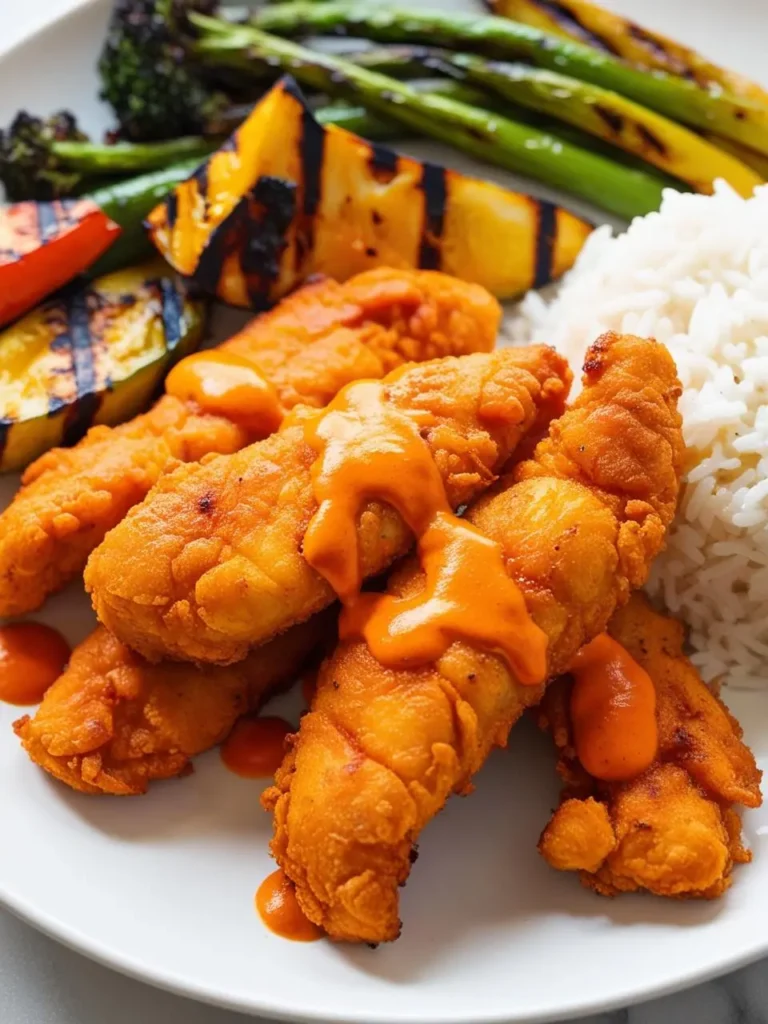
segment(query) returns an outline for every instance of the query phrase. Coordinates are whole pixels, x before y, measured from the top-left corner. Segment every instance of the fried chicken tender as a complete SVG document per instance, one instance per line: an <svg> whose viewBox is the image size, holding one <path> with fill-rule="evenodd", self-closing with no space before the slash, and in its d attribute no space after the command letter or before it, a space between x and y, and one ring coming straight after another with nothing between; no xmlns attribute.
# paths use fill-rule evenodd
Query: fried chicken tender
<svg viewBox="0 0 768 1024"><path fill-rule="evenodd" d="M162 478L144 503L133 509L91 556L84 576L98 616L119 638L151 660L167 657L225 664L241 660L250 649L332 603L335 596L330 586L302 557L303 536L317 508L310 471L317 454L305 441L302 424L289 424L277 434L234 455L214 458L199 466L184 466ZM423 433L453 507L466 504L489 486L522 437L537 423L543 407L550 410L563 401L571 378L565 361L550 348L536 347L438 360L411 367L385 380L385 399L398 409L430 413L432 423ZM408 549L412 536L393 507L370 501L361 512L358 529L360 564L365 577L377 574Z"/></svg>
<svg viewBox="0 0 768 1024"><path fill-rule="evenodd" d="M734 864L752 859L741 842L741 822L733 806L759 807L761 773L749 748L743 743L741 727L716 694L705 685L684 652L684 628L680 622L656 612L643 595L634 595L629 604L614 615L607 630L650 675L656 690L659 747L655 762L639 778L623 783L604 783L588 775L580 764L573 746L569 714L570 680L564 677L547 690L540 711L541 723L551 731L560 754L559 770L566 783L565 798L541 836L539 848L546 860L556 869L578 871L584 885L605 896L643 889L662 896L716 898L730 888Z"/></svg>
<svg viewBox="0 0 768 1024"><path fill-rule="evenodd" d="M365 377L380 378L404 362L492 349L501 313L497 302L483 288L459 282L439 273L382 269L361 274L342 284L326 279L304 286L220 347L251 361L274 386L285 410L301 403L321 408L348 382ZM206 454L235 452L254 439L229 420L201 413L194 405L166 395L148 412L119 427L96 426L74 448L50 450L25 470L20 493L0 517L0 615L22 614L38 607L50 595L82 572L89 554L175 462L196 462Z"/></svg>
<svg viewBox="0 0 768 1024"><path fill-rule="evenodd" d="M254 710L278 688L292 680L319 644L335 634L334 615L326 613L296 627L257 650L235 666L198 668L181 662L150 666L101 626L76 648L64 673L48 690L36 714L20 718L13 726L31 760L65 784L87 794L139 795L145 792L150 782L187 774L192 770L191 759L222 741L242 714Z"/></svg>
<svg viewBox="0 0 768 1024"><path fill-rule="evenodd" d="M510 728L524 710L541 699L544 686L521 686L500 656L456 640L438 662L412 670L387 670L376 661L363 641L344 641L321 670L315 699L263 804L274 813L273 855L294 883L303 912L336 940L377 942L395 939L399 935L398 888L408 879L419 833L452 793L465 794L493 746L505 746ZM582 644L604 629L614 609L642 584L676 508L683 449L677 402L680 390L671 357L661 345L633 337L605 335L590 350L585 367L584 390L569 411L552 424L547 439L496 488L468 510L467 520L502 547L509 576L519 585L533 620L546 633L548 675L561 672ZM387 593L409 597L423 590L425 577L413 559L391 577Z"/></svg>

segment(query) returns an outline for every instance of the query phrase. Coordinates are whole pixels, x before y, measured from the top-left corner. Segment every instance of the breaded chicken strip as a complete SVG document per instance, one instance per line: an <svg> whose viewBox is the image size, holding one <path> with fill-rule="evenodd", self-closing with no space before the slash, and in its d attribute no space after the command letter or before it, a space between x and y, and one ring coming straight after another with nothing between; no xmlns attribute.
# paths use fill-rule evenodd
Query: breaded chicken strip
<svg viewBox="0 0 768 1024"><path fill-rule="evenodd" d="M377 942L395 939L399 935L398 888L408 879L419 833L452 793L470 793L471 779L493 747L505 745L510 728L526 708L541 699L544 685L522 686L501 657L456 640L438 662L413 670L384 669L362 641L345 641L321 670L316 697L263 804L274 812L273 854L294 884L305 914L337 940ZM502 547L508 573L521 589L530 615L547 636L547 674L560 673L583 643L602 631L615 608L643 583L675 511L683 449L677 403L680 389L671 357L661 345L636 338L605 335L588 352L582 394L537 447L532 459L519 465L501 487L471 506L466 519ZM424 589L424 575L411 560L391 580L387 592L407 597Z"/></svg>
<svg viewBox="0 0 768 1024"><path fill-rule="evenodd" d="M335 617L330 611L292 629L257 650L235 666L198 668L177 662L151 666L101 626L76 648L64 673L47 692L35 715L21 717L13 726L31 760L72 788L90 794L138 795L145 792L150 782L186 774L191 770L191 759L222 741L242 714L254 710L282 685L292 680L315 649L335 634Z"/></svg>
<svg viewBox="0 0 768 1024"><path fill-rule="evenodd" d="M317 510L310 470L317 454L306 442L302 424L289 424L277 434L234 455L216 457L199 466L184 466L162 478L143 504L133 509L91 556L84 576L100 620L126 643L153 661L164 656L225 664L241 660L250 649L332 603L335 595L330 586L302 557L302 543L309 521ZM436 361L414 366L385 379L383 397L396 410L425 413L431 421L422 434L444 482L449 502L455 507L471 501L494 481L496 473L544 409L564 399L570 377L565 361L550 348L536 347ZM399 514L390 506L370 501L359 516L358 543L364 576L377 574L408 549L412 538Z"/></svg>
<svg viewBox="0 0 768 1024"><path fill-rule="evenodd" d="M150 665L101 627L74 650L70 665L62 678L50 688L35 716L21 719L15 728L32 760L72 787L89 791L125 794L143 793L151 780L184 773L190 769L190 759L220 741L244 710L253 710L254 694L260 699L272 689L272 664L284 649L291 654L283 671L289 675L303 651L297 640L306 640L314 631L331 632L334 615L321 630L322 617L315 616L307 625L295 628L251 654L234 668L209 666L200 672L174 663ZM539 405L542 419L562 410L564 388L551 396L551 405Z"/></svg>
<svg viewBox="0 0 768 1024"><path fill-rule="evenodd" d="M645 597L636 594L628 605L613 616L607 630L647 672L655 685L659 746L655 762L640 777L624 783L606 783L589 776L579 763L573 744L569 711L571 683L565 676L548 689L539 711L540 722L551 731L560 755L559 770L567 785L563 801L541 836L539 848L546 860L557 869L579 871L583 885L605 895L644 889L661 896L716 898L731 885L733 864L752 859L741 843L741 822L733 806L759 807L761 773L749 748L742 742L742 729L719 698L704 683L683 652L684 629L681 623L654 611Z"/></svg>
<svg viewBox="0 0 768 1024"><path fill-rule="evenodd" d="M348 382L365 377L380 378L404 362L492 349L501 312L497 303L483 288L455 281L439 273L380 269L358 275L341 285L328 279L309 284L254 321L220 348L251 361L276 389L283 408L290 409L299 403L322 407ZM148 412L117 428L98 426L73 448L51 450L26 469L19 494L0 518L0 616L31 611L82 571L89 553L177 460L194 463L210 452L233 452L255 439L227 419L201 414L194 404L166 395Z"/></svg>

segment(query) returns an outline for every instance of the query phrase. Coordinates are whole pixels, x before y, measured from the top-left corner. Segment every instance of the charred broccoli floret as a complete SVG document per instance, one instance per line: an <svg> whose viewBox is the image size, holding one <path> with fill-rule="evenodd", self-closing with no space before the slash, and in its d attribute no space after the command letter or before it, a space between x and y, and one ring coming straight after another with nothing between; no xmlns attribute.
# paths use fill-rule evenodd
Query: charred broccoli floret
<svg viewBox="0 0 768 1024"><path fill-rule="evenodd" d="M174 138L179 136L207 134L209 125L217 123L232 101L222 92L212 90L200 70L187 57L185 39L189 11L212 14L217 6L215 0L116 0L99 66L102 85L101 97L108 102L116 114L121 138L134 141L148 141Z"/></svg>
<svg viewBox="0 0 768 1024"><path fill-rule="evenodd" d="M57 143L87 141L87 137L78 127L75 117L67 111L61 111L46 119L35 117L25 112L18 113L8 130L0 131L0 179L5 187L7 198L13 201L25 199L49 200L72 194L77 190L82 178L81 172L66 165L56 151Z"/></svg>
<svg viewBox="0 0 768 1024"><path fill-rule="evenodd" d="M7 132L0 131L0 181L5 187L8 199L12 201L45 200L79 194L108 181L167 168L181 161L205 157L223 141L223 137L206 137L190 136L158 142L140 143L120 142L113 144L93 142L78 129L74 118L64 111L46 120L20 112ZM233 109L228 130L236 127L244 115L243 110Z"/></svg>

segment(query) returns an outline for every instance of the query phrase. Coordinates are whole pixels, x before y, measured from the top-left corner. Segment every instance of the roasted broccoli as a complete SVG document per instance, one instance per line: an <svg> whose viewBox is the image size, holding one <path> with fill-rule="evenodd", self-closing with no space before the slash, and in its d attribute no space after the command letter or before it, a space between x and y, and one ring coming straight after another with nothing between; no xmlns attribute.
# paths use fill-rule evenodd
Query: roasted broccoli
<svg viewBox="0 0 768 1024"><path fill-rule="evenodd" d="M84 141L88 138L78 127L75 117L67 111L61 111L46 119L35 117L25 112L18 113L8 130L0 131L0 179L5 187L7 198L13 201L29 198L47 200L74 193L80 185L82 174L68 166L60 158L56 150L59 143Z"/></svg>
<svg viewBox="0 0 768 1024"><path fill-rule="evenodd" d="M185 37L188 12L213 13L217 6L215 0L116 0L99 64L102 86L101 97L109 103L117 117L120 138L133 141L149 141L174 138L184 135L205 135L216 129L222 116L231 106L231 98L223 92L211 87L202 68L187 59Z"/></svg>
<svg viewBox="0 0 768 1024"><path fill-rule="evenodd" d="M105 144L90 141L78 128L74 116L61 112L45 120L20 112L7 132L0 131L0 181L5 187L7 198L12 201L35 200L42 201L79 194L106 181L164 169L184 160L202 159L223 141L223 137L187 137L152 143L127 143ZM233 110L229 131L238 124L244 115L243 110Z"/></svg>

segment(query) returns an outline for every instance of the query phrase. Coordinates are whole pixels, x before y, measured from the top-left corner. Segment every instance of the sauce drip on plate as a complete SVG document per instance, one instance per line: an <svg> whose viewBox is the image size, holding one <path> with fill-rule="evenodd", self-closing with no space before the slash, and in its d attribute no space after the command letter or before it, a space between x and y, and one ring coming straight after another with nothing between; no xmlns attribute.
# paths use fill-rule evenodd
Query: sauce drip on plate
<svg viewBox="0 0 768 1024"><path fill-rule="evenodd" d="M221 416L241 426L256 439L267 437L280 426L283 414L276 391L251 362L237 355L219 349L191 354L179 362L170 372L166 380L166 392L182 400L195 402L204 413Z"/></svg>
<svg viewBox="0 0 768 1024"><path fill-rule="evenodd" d="M521 591L506 572L502 548L452 513L443 481L426 438L435 418L426 412L402 411L390 402L386 384L365 380L346 386L325 410L317 413L304 422L305 439L318 456L311 469L315 497L319 506L305 533L303 548L305 559L330 583L345 606L339 627L342 637L363 635L375 657L384 665L399 666L437 660L455 639L467 639L502 655L523 684L540 684L546 675L546 637L529 617ZM397 510L418 541L419 556L426 573L426 584L420 594L406 598L360 593L363 574L357 540L358 519L367 501L382 500Z"/></svg>
<svg viewBox="0 0 768 1024"><path fill-rule="evenodd" d="M282 762L285 752L286 737L296 730L290 723L279 717L269 717L245 716L238 721L230 734L220 748L221 757L225 765L234 773L246 778L271 778Z"/></svg>
<svg viewBox="0 0 768 1024"><path fill-rule="evenodd" d="M282 870L278 869L268 876L261 884L256 894L256 906L262 920L269 929L279 936L295 941L310 942L321 938L323 934L322 930L307 919L300 907L296 896L294 886Z"/></svg>
<svg viewBox="0 0 768 1024"><path fill-rule="evenodd" d="M0 627L0 701L19 706L35 705L41 701L46 691L60 675L69 659L71 651L67 642L59 632L46 625L29 622L19 622Z"/></svg>
<svg viewBox="0 0 768 1024"><path fill-rule="evenodd" d="M574 678L570 709L576 752L584 768L594 777L606 781L621 781L635 778L650 766L656 755L658 744L655 688L650 677L625 649L604 632L582 648L577 655L570 670Z"/></svg>

